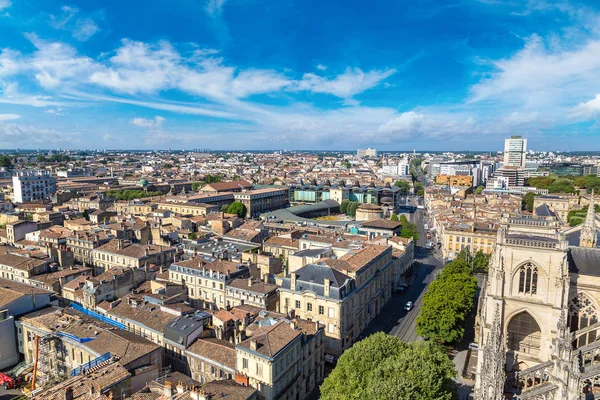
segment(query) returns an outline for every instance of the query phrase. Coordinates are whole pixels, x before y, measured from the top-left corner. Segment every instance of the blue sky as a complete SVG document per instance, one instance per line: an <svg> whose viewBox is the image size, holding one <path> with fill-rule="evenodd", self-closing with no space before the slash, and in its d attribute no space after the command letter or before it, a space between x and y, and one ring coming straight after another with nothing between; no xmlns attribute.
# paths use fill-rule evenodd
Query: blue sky
<svg viewBox="0 0 600 400"><path fill-rule="evenodd" d="M110 1L0 0L0 148L219 149L351 149L368 146L384 150L499 150L506 136L519 133L529 138L530 148L538 150L599 150L600 138L600 6L596 1L496 0L379 0L375 1L209 0L144 0Z"/></svg>

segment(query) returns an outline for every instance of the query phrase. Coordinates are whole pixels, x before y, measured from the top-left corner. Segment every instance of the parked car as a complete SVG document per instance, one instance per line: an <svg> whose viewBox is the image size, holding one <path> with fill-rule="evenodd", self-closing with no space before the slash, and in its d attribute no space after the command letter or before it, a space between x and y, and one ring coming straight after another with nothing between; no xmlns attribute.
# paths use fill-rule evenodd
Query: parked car
<svg viewBox="0 0 600 400"><path fill-rule="evenodd" d="M12 389L16 387L16 383L15 379L11 376L7 374L3 373L0 373L0 387L2 387L6 390Z"/></svg>
<svg viewBox="0 0 600 400"><path fill-rule="evenodd" d="M473 350L478 351L478 344L473 342L474 343L470 343L468 347L470 349L468 350Z"/></svg>
<svg viewBox="0 0 600 400"><path fill-rule="evenodd" d="M324 358L326 362L330 364L335 365L336 361L337 361L337 357L333 355L327 354L325 354Z"/></svg>
<svg viewBox="0 0 600 400"><path fill-rule="evenodd" d="M409 301L408 301L404 307L405 312L406 311L408 311L412 310L413 306L413 302Z"/></svg>

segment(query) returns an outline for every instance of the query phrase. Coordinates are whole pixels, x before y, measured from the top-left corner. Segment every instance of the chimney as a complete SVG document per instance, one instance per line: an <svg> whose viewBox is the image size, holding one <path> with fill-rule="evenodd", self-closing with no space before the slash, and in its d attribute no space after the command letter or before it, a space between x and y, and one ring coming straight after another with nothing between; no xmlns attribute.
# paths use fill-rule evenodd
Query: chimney
<svg viewBox="0 0 600 400"><path fill-rule="evenodd" d="M290 324L291 329L294 330L296 329L296 325L294 321L291 321Z"/></svg>
<svg viewBox="0 0 600 400"><path fill-rule="evenodd" d="M199 391L198 400L211 400L212 396L211 394L204 391L205 390L201 390Z"/></svg>
<svg viewBox="0 0 600 400"><path fill-rule="evenodd" d="M176 387L177 393L180 394L184 392L184 387L181 381L179 381L177 386Z"/></svg>
<svg viewBox="0 0 600 400"><path fill-rule="evenodd" d="M252 277L248 278L248 287L251 287L252 285L252 278L250 278Z"/></svg>
<svg viewBox="0 0 600 400"><path fill-rule="evenodd" d="M325 278L324 281L324 295L325 297L329 297L330 295L330 291L331 281L327 278Z"/></svg>
<svg viewBox="0 0 600 400"><path fill-rule="evenodd" d="M252 350L256 351L257 349L258 344L256 340L252 339L250 342L250 346L251 350Z"/></svg>
<svg viewBox="0 0 600 400"><path fill-rule="evenodd" d="M91 397L95 396L94 395L95 390L92 383L90 383L89 390L89 396Z"/></svg>
<svg viewBox="0 0 600 400"><path fill-rule="evenodd" d="M291 290L296 290L296 281L297 277L295 272L293 272L289 275L291 275Z"/></svg>
<svg viewBox="0 0 600 400"><path fill-rule="evenodd" d="M172 396L172 386L171 382L167 381L164 386L163 393L163 397L170 399Z"/></svg>
<svg viewBox="0 0 600 400"><path fill-rule="evenodd" d="M64 394L64 400L73 400L73 390L70 386L66 388Z"/></svg>
<svg viewBox="0 0 600 400"><path fill-rule="evenodd" d="M113 400L113 395L112 391L109 391L108 396L108 400Z"/></svg>

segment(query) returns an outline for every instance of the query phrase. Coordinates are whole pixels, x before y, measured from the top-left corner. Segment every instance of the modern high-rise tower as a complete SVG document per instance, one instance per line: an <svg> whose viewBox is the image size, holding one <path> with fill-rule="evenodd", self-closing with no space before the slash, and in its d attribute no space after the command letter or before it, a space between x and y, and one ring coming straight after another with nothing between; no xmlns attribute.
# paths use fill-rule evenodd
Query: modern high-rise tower
<svg viewBox="0 0 600 400"><path fill-rule="evenodd" d="M527 143L527 139L524 139L520 136L513 136L510 138L505 140L504 153L504 166L506 167L510 166L520 168L525 168L526 159Z"/></svg>

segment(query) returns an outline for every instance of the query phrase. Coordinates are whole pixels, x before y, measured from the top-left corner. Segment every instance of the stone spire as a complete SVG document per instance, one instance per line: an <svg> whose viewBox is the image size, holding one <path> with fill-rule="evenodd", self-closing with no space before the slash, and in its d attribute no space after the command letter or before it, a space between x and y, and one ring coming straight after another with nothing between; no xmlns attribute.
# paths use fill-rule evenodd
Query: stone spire
<svg viewBox="0 0 600 400"><path fill-rule="evenodd" d="M499 304L496 304L494 315L487 339L484 346L481 350L480 354L483 358L482 368L480 372L481 376L479 381L480 385L476 390L476 400L501 400L505 399L504 392L504 388L506 377L505 369L506 357L506 346L503 338L502 323Z"/></svg>
<svg viewBox="0 0 600 400"><path fill-rule="evenodd" d="M593 189L591 194L585 221L581 230L580 239L580 247L587 247L592 248L596 247L597 241L597 230L595 222L595 212L594 193Z"/></svg>

